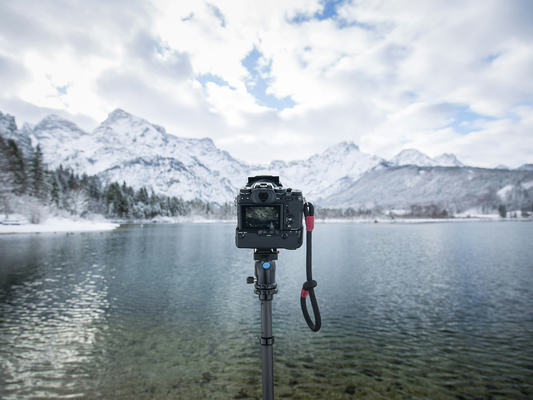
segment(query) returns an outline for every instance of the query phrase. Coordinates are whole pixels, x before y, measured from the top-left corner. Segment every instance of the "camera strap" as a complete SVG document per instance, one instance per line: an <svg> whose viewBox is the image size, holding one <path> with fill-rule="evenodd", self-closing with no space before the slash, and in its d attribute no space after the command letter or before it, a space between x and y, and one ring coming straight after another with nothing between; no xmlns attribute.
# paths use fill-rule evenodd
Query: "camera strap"
<svg viewBox="0 0 533 400"><path fill-rule="evenodd" d="M321 326L321 319L319 309L314 290L317 285L316 281L312 279L312 232L314 228L314 207L312 203L306 202L304 205L304 214L305 218L307 235L306 238L306 274L307 280L303 285L301 292L301 306L304 317L310 329L315 332L318 332ZM306 299L309 295L315 319L315 323L313 323L307 309Z"/></svg>

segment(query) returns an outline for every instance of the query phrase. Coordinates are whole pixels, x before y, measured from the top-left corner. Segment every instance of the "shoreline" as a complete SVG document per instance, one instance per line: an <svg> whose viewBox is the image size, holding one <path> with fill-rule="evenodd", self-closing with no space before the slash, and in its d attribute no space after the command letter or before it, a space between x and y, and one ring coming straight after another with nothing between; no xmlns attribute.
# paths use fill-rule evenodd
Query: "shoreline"
<svg viewBox="0 0 533 400"><path fill-rule="evenodd" d="M385 219L376 218L372 219L315 219L315 224L342 223L352 223L356 224L361 223L373 223L396 224L409 224L432 223L447 223L478 222L533 222L533 218L494 218L472 217L457 217L455 218L407 218Z"/></svg>
<svg viewBox="0 0 533 400"><path fill-rule="evenodd" d="M40 224L4 225L0 223L0 235L21 234L59 233L92 232L113 230L119 227L120 224L111 222L103 221L77 220L78 221L62 218L51 218Z"/></svg>
<svg viewBox="0 0 533 400"><path fill-rule="evenodd" d="M117 220L105 221L75 220L52 218L41 224L0 225L0 235L22 234L59 233L75 233L88 232L107 231L116 229L124 225L148 225L171 224L196 224L200 223L211 224L236 224L237 220L200 219L202 218L188 218L157 220L153 221L149 220ZM496 216L483 217L479 216L473 216L469 217L441 218L408 218L384 219L380 218L350 219L315 219L315 224L373 224L377 223L388 224L410 224L443 223L484 222L533 222L533 218L503 218Z"/></svg>

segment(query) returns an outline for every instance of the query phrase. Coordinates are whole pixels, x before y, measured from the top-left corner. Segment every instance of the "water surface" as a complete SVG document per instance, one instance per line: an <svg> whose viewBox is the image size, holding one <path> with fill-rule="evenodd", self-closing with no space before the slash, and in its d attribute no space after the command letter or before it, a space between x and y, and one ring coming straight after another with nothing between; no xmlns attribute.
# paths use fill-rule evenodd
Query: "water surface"
<svg viewBox="0 0 533 400"><path fill-rule="evenodd" d="M234 247L234 226L223 224L185 224L177 225L130 225L111 232L79 234L0 235L0 398L219 399L261 397L259 301L245 281L253 272L252 251ZM314 278L320 283L316 291L322 313L323 329L317 334L308 330L299 307L299 292L305 277L305 250L281 251L276 277L280 289L273 302L275 397L280 398L307 399L359 398L482 399L532 399L533 395L533 223L480 222L424 224L319 224L315 230Z"/></svg>

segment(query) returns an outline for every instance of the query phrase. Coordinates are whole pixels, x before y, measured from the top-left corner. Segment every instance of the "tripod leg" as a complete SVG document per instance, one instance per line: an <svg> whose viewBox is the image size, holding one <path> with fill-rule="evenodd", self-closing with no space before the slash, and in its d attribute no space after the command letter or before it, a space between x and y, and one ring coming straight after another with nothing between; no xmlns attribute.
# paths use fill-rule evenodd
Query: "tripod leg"
<svg viewBox="0 0 533 400"><path fill-rule="evenodd" d="M271 300L263 300L261 303L261 327L262 331L261 335L262 355L262 384L263 400L274 400L273 365L273 346L272 323L272 304Z"/></svg>

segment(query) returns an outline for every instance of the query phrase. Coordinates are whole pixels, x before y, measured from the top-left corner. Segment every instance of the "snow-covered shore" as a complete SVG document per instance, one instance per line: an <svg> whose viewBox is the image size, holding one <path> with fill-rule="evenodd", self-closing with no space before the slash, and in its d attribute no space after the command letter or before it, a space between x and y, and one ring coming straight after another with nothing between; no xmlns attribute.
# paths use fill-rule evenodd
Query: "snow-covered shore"
<svg viewBox="0 0 533 400"><path fill-rule="evenodd" d="M398 224L409 224L432 223L449 223L472 222L533 222L533 218L529 217L524 217L502 218L498 215L494 214L480 214L478 215L459 215L447 218L409 218L403 217L391 218L377 217L337 219L333 218L329 219L322 219L319 217L315 217L315 224L346 223L351 223L355 224L360 223L375 223Z"/></svg>
<svg viewBox="0 0 533 400"><path fill-rule="evenodd" d="M34 224L24 223L20 225L4 225L0 224L0 234L37 233L80 232L103 231L117 229L122 224L149 224L153 223L162 224L189 223L236 223L236 220L225 220L201 218L197 216L192 218L168 218L152 220L135 220L137 221L126 220L110 222L102 221L78 220L72 220L65 218L50 218L39 224ZM321 224L341 224L346 223L350 224L367 223L406 224L429 223L476 222L499 221L533 221L533 218L507 218L503 219L496 215L487 215L481 216L477 215L467 217L463 216L451 218L437 218L433 219L429 218L399 218L395 219L385 218L365 218L343 219L325 219L317 218L314 223Z"/></svg>
<svg viewBox="0 0 533 400"><path fill-rule="evenodd" d="M0 234L33 233L80 232L99 231L112 230L118 228L121 224L100 221L76 220L76 221L64 218L50 218L39 224L29 224L27 223L19 225L0 225Z"/></svg>

